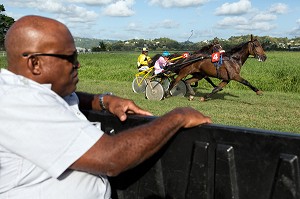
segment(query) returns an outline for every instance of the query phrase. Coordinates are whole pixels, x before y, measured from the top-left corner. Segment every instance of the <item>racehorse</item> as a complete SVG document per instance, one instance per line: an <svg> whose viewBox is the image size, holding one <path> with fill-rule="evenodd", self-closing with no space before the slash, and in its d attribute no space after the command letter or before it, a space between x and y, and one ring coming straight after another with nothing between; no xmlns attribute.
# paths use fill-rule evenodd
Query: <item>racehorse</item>
<svg viewBox="0 0 300 199"><path fill-rule="evenodd" d="M199 50L195 51L192 53L187 55L186 53L182 54L177 53L169 55L169 59L173 64L166 67L165 72L166 72L170 71L176 75L178 74L181 68L188 64L196 61L197 60L206 58L210 58L212 53L222 51L223 49L219 42L217 41L213 41L213 42L209 44L204 46ZM162 55L158 54L157 54L151 58L152 62L149 67L154 66L156 60ZM216 86L210 78L206 76L207 77L202 77L215 88ZM194 87L197 87L198 83L196 80ZM190 83L187 87L191 87Z"/></svg>
<svg viewBox="0 0 300 199"><path fill-rule="evenodd" d="M209 44L204 46L199 50L195 51L189 55L187 57L181 54L177 53L172 54L169 56L169 60L174 64L182 63L187 60L191 58L204 57L210 57L213 52L217 52L223 50L222 47L218 41L213 41L213 42ZM154 65L156 61L162 55L160 54L156 54L151 58L151 62L149 65L149 67L154 66ZM173 60L175 61L172 61Z"/></svg>
<svg viewBox="0 0 300 199"><path fill-rule="evenodd" d="M211 93L210 93L199 99L203 102L219 91L225 86L232 80L236 81L247 86L259 95L263 92L253 86L246 80L240 76L241 68L249 56L250 54L259 60L257 61L265 61L267 57L259 41L253 38L253 35L251 35L251 40L247 42L241 44L233 48L224 54L221 65L216 67L214 63L209 59L202 59L182 67L178 73L178 75L171 83L169 89L170 90L182 79L189 75L193 76L185 81L190 93L195 94L191 87L188 86L192 83L196 82L207 76L217 78L222 80L217 87L214 88Z"/></svg>

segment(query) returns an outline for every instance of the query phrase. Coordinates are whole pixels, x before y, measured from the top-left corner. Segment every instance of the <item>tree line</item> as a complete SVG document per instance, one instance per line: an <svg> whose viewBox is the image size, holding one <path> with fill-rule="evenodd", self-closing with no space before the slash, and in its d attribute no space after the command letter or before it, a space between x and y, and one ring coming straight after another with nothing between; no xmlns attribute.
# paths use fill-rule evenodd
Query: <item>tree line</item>
<svg viewBox="0 0 300 199"><path fill-rule="evenodd" d="M161 51L165 50L174 51L194 51L198 50L209 43L217 41L222 45L223 49L230 49L239 44L246 42L250 40L250 35L233 36L228 39L217 38L217 37L210 40L202 41L196 43L188 41L184 42L178 42L174 40L167 38L159 38L151 40L138 39L134 39L125 41L110 41L100 40L98 45L91 48L91 51L95 52L104 51L140 51L142 47L147 47L151 51ZM266 36L261 36L257 38L260 42L266 51L291 51L300 50L300 37L292 39L284 38L277 38ZM85 45L83 43L77 45Z"/></svg>
<svg viewBox="0 0 300 199"><path fill-rule="evenodd" d="M7 16L3 14L5 11L4 5L0 4L0 50L3 50L4 48L4 41L6 33L11 25L16 21L11 17Z"/></svg>

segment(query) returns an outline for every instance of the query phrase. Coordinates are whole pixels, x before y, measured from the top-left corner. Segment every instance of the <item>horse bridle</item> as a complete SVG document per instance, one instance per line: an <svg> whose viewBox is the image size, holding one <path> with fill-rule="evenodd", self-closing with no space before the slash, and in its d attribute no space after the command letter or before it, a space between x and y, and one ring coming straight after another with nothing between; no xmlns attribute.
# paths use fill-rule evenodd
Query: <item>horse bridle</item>
<svg viewBox="0 0 300 199"><path fill-rule="evenodd" d="M259 61L263 61L262 57L264 56L259 54L258 54L256 49L257 45L256 47L255 42L259 42L256 40L252 40L254 41L250 41L251 45L251 50L253 54L254 54L256 58L258 58Z"/></svg>
<svg viewBox="0 0 300 199"><path fill-rule="evenodd" d="M255 41L249 41L250 44L251 42L251 51L255 56L259 57L261 55L257 55L259 54L257 53L255 43L257 40L253 40Z"/></svg>

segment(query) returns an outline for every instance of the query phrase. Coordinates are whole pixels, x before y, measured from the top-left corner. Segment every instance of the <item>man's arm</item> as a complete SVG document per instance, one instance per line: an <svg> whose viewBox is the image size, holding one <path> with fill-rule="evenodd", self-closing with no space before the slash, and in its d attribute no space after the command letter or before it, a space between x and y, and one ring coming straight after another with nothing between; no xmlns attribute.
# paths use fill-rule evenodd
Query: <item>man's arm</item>
<svg viewBox="0 0 300 199"><path fill-rule="evenodd" d="M93 110L102 110L100 105L99 102L99 96L92 94L81 92L76 92L77 95L79 99L79 107L80 109Z"/></svg>
<svg viewBox="0 0 300 199"><path fill-rule="evenodd" d="M132 100L121 98L117 96L109 95L105 95L103 98L103 103L106 109L107 110L118 117L121 121L125 121L127 117L127 114L136 114L148 116L152 116L153 115L149 112L138 107ZM99 95L90 94L81 92L76 92L77 95L79 99L79 108L81 109L94 110L102 110L102 109L99 102Z"/></svg>
<svg viewBox="0 0 300 199"><path fill-rule="evenodd" d="M129 129L115 135L108 135L104 134L88 151L73 164L70 168L76 170L80 170L96 174L104 174L110 176L115 176L122 172L139 164L159 150L180 128L188 128L205 123L211 123L210 119L199 112L191 108L176 108L170 112L146 124Z"/></svg>

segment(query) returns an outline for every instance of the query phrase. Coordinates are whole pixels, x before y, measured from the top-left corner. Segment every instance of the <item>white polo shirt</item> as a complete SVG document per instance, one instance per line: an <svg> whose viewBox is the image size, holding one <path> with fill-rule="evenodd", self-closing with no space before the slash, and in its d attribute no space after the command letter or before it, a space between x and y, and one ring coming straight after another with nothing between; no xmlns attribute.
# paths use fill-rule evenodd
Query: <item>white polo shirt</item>
<svg viewBox="0 0 300 199"><path fill-rule="evenodd" d="M105 176L98 176L79 171L69 170L68 167L73 163L95 144L96 141L101 138L103 132L88 121L78 108L78 99L75 93L63 99L50 89L51 85L42 85L35 82L22 76L16 75L5 69L1 69L0 72L0 198L11 199L23 198L38 199L64 199L68 198L77 199L93 199L110 198L111 192L109 182Z"/></svg>

